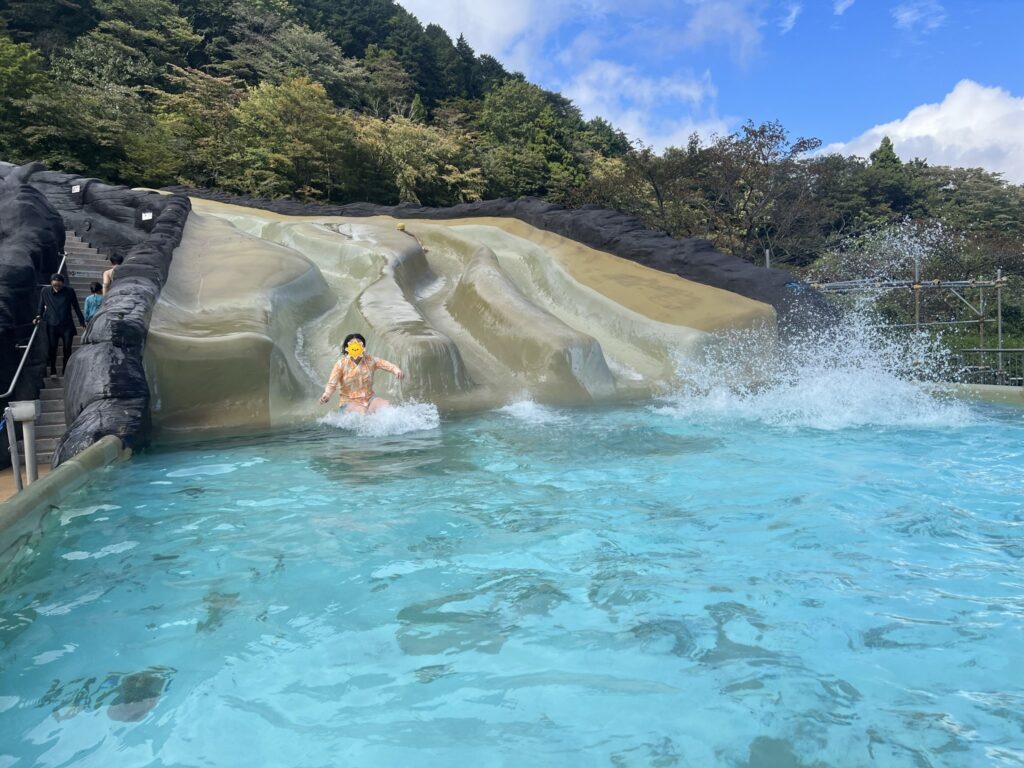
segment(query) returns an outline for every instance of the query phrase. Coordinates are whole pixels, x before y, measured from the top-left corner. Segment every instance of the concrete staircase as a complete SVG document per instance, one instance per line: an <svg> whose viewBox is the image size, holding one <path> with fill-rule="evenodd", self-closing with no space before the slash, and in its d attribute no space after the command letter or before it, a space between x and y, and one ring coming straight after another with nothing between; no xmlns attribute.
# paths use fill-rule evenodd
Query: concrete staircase
<svg viewBox="0 0 1024 768"><path fill-rule="evenodd" d="M44 387L40 392L41 412L36 424L36 443L37 463L41 466L50 464L58 443L67 430L64 405L64 376L54 377L46 376ZM69 231L66 235L65 252L67 256L66 269L70 285L75 291L83 312L85 299L90 293L89 286L91 282L100 282L103 271L110 268L110 263L100 252ZM73 341L73 350L77 350L81 344L83 329L79 330ZM63 349L58 352L58 371L62 363ZM24 446L19 443L19 449L24 457Z"/></svg>

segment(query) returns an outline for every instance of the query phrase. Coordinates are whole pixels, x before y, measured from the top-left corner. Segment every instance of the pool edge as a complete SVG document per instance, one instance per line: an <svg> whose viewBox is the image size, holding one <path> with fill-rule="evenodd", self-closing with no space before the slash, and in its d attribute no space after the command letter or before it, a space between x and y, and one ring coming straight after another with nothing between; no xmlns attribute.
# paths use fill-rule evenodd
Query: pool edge
<svg viewBox="0 0 1024 768"><path fill-rule="evenodd" d="M93 473L117 461L128 458L131 453L117 436L108 435L98 441L7 500L0 503L0 573L15 559L22 545L28 544L39 530L43 515L62 500L79 489L89 481Z"/></svg>
<svg viewBox="0 0 1024 768"><path fill-rule="evenodd" d="M1024 407L1024 387L980 384L954 383L947 383L943 386L948 392L959 398L971 400L989 402L1020 407Z"/></svg>

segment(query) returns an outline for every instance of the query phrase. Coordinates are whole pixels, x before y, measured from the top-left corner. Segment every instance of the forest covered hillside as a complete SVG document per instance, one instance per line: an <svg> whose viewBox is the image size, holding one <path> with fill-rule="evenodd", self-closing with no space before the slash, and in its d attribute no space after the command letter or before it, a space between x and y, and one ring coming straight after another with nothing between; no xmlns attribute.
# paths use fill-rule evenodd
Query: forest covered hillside
<svg viewBox="0 0 1024 768"><path fill-rule="evenodd" d="M597 204L629 213L674 236L709 238L719 249L760 262L770 247L774 265L802 268L895 227L921 227L946 237L948 271L991 271L996 265L1022 273L1024 190L985 170L932 166L924 161L902 162L887 139L867 158L822 155L816 138L791 137L780 123L745 124L736 132L657 152L598 117L587 120L570 100L532 84L489 55L477 55L467 39L453 40L439 25L426 26L391 0L7 0L0 2L0 158L13 162L41 161L49 166L134 185L189 185L259 196L335 202L415 202L434 207L487 198L535 195L570 206Z"/></svg>

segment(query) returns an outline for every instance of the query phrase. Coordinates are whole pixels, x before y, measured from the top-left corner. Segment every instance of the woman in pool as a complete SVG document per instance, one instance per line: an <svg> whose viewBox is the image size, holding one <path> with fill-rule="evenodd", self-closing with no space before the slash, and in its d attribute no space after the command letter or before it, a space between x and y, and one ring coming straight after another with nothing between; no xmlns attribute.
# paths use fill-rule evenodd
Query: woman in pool
<svg viewBox="0 0 1024 768"><path fill-rule="evenodd" d="M346 337L343 344L344 354L335 364L320 400L320 404L326 404L335 390L339 391L339 409L364 414L374 413L380 408L390 405L389 401L376 396L373 392L372 383L375 370L382 369L392 374L399 380L404 379L404 372L392 363L382 359L373 357L365 353L366 340L361 334L353 333Z"/></svg>

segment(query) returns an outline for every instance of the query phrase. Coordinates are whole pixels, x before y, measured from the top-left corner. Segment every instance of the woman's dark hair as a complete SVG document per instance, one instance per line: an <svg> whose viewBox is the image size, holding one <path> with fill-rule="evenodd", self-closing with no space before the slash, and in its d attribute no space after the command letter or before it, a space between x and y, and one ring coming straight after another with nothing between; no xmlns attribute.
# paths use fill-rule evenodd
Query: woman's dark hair
<svg viewBox="0 0 1024 768"><path fill-rule="evenodd" d="M124 261L124 257L119 254L114 254L109 257L109 262L116 266L122 264Z"/></svg>
<svg viewBox="0 0 1024 768"><path fill-rule="evenodd" d="M365 338L361 334L357 333L352 333L345 337L342 345L342 349L346 349L350 341L354 339L358 339L365 348L366 344Z"/></svg>
<svg viewBox="0 0 1024 768"><path fill-rule="evenodd" d="M65 282L65 278L62 274L58 273L52 273L50 279L51 283L53 281Z"/></svg>
<svg viewBox="0 0 1024 768"><path fill-rule="evenodd" d="M90 291L93 293L100 293L102 290L102 283L94 281L90 283Z"/></svg>

